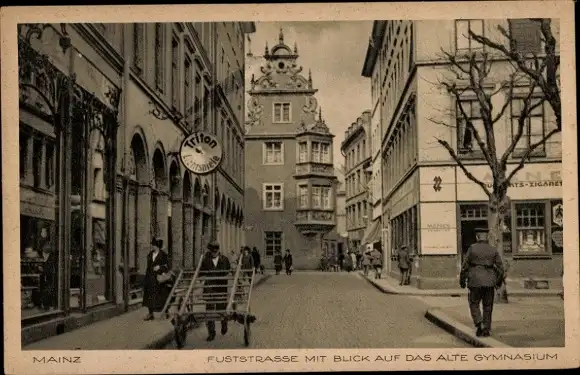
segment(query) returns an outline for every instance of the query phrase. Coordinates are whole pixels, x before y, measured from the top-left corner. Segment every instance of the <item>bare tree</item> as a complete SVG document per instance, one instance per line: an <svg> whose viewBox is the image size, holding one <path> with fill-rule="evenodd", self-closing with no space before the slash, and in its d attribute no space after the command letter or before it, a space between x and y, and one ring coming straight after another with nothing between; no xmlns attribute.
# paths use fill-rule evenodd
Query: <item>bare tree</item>
<svg viewBox="0 0 580 375"><path fill-rule="evenodd" d="M437 138L437 142L446 149L468 179L480 186L489 199L488 227L490 245L497 247L503 255L503 219L509 207L508 189L514 177L526 164L535 153L545 145L548 140L561 131L561 109L559 73L560 58L556 53L556 43L550 19L529 19L530 25L534 25L541 35L544 50L539 54L522 48L508 30L499 25L498 30L505 40L501 42L496 42L484 36L469 31L469 38L483 47L462 55L443 52L449 64L447 72L451 79L440 81L441 86L456 100L458 106L455 110L456 124L445 124L452 127L461 126L463 147L456 148L446 140ZM539 139L532 140L530 133L530 116L546 103L552 108L556 124ZM492 179L491 188L487 183L475 177L464 163L464 154L478 152L490 168ZM511 116L513 137L504 150L498 150L496 143L496 130L505 131L505 115ZM504 76L498 83L492 74L495 64L500 69L504 69ZM498 293L499 301L507 303L507 290L504 284ZM465 93L476 99L466 108ZM515 167L508 173L508 162L517 159ZM440 125L445 122L432 120ZM473 102L478 107L473 110ZM473 140L477 145L472 147ZM495 80L494 85L489 84Z"/></svg>

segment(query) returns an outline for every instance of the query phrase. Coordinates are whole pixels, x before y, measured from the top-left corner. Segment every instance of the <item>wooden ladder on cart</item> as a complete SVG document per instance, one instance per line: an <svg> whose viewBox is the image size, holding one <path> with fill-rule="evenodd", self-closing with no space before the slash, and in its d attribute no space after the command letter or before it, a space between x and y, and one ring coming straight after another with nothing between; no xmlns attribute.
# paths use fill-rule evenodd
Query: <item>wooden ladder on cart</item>
<svg viewBox="0 0 580 375"><path fill-rule="evenodd" d="M250 314L251 293L254 285L255 272L254 268L245 270L242 266L242 256L239 257L235 270L201 270L201 265L206 254L204 254L199 261L195 270L181 269L176 279L166 302L162 310L162 316L170 318L174 328L174 339L179 350L184 346L188 330L198 324L209 321L226 321L233 320L243 325L244 329L244 343L246 347L250 345L251 337L251 324L255 321L255 317ZM214 284L220 281L226 285ZM225 305L225 309L217 309ZM220 288L219 292L212 291Z"/></svg>

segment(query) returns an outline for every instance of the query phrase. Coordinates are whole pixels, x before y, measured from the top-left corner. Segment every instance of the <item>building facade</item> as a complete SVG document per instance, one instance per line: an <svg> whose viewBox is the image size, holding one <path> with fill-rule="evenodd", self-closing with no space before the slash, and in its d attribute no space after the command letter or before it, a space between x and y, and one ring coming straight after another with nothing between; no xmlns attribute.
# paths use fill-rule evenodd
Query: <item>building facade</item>
<svg viewBox="0 0 580 375"><path fill-rule="evenodd" d="M337 235L336 254L340 253L344 253L347 243L348 235L346 223L347 223L346 212L346 195L345 182L343 172L338 170L343 168L336 168L335 172L337 176L336 207L336 216L337 218L335 231Z"/></svg>
<svg viewBox="0 0 580 375"><path fill-rule="evenodd" d="M528 20L453 20L401 21L377 21L374 28L379 31L369 47L377 57L365 72L377 72L369 75L381 109L381 137L383 220L389 223L389 263L386 271L397 277L396 254L401 245L408 245L413 254L412 283L421 288L456 288L462 255L473 242L475 227L487 227L487 197L481 188L469 180L436 139L444 139L455 149L473 175L491 186L490 169L466 132L464 124L454 115L457 104L470 106L476 98L467 97L459 103L443 90L434 85L443 78L449 79L449 64L441 58L440 49L459 54L481 47L470 38L466 30L482 33L494 40L502 40L497 27L501 25L520 41L519 45L538 53L542 47L539 29ZM562 213L561 139L558 133L548 141L542 151L529 160L516 176L507 193L511 199L510 209L504 219L503 253L511 265L508 278L541 277L558 281L562 268ZM516 90L508 110L503 115L505 127L496 129L496 147L503 152L513 137L514 111L522 97ZM545 134L553 125L551 109L546 103L534 114L533 127L523 137L522 143L529 141L535 133ZM497 89L509 76L509 62L495 61L487 83L490 90ZM508 165L508 171L520 160L517 147ZM557 40L559 33L556 19L552 25ZM477 110L471 116L477 122ZM444 124L451 120L452 128Z"/></svg>
<svg viewBox="0 0 580 375"><path fill-rule="evenodd" d="M22 342L27 343L138 307L143 299L141 286L152 236L161 237L174 269L191 268L199 258L203 247L213 236L226 248L238 248L243 240L242 232L244 196L243 182L244 34L254 30L254 23L149 23L145 24L118 24L22 25L19 31L20 124ZM215 176L196 176L185 170L178 156L181 141L196 129L214 133L223 144L225 159Z"/></svg>
<svg viewBox="0 0 580 375"><path fill-rule="evenodd" d="M336 225L336 178L334 173L332 149L333 137L323 119L314 94L318 91L314 88L310 71L307 78L301 74L302 68L296 63L299 57L296 43L293 49L284 43L284 35L281 29L277 44L270 49L266 46L260 77L252 77L249 94L247 130L245 135L246 179L245 203L246 243L261 250L266 266L272 266L272 258L277 251L292 250L295 269L315 269L319 266L320 258L329 246L327 237L333 233Z"/></svg>
<svg viewBox="0 0 580 375"><path fill-rule="evenodd" d="M366 245L368 234L366 229L371 227L372 208L370 182L372 174L371 155L371 111L368 110L363 112L359 118L345 131L345 138L341 144L341 152L345 158L345 180L348 245L350 251L358 251L362 245Z"/></svg>

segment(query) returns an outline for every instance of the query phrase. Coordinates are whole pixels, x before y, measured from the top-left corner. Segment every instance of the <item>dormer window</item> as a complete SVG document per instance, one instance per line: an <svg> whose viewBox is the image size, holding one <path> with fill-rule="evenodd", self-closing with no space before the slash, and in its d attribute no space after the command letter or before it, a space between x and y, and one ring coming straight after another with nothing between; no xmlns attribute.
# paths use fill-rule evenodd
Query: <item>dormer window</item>
<svg viewBox="0 0 580 375"><path fill-rule="evenodd" d="M291 122L291 103L274 103L273 114L273 122L276 123L287 123Z"/></svg>

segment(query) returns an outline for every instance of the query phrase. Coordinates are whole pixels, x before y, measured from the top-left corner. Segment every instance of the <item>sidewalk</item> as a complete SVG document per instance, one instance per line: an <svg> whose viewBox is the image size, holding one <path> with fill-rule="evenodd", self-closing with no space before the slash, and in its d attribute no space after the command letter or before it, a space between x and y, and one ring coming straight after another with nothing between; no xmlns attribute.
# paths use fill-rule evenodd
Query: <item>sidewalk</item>
<svg viewBox="0 0 580 375"><path fill-rule="evenodd" d="M565 346L564 323L564 309L563 300L559 297L544 296L540 297L514 297L510 299L508 304L494 304L492 330L492 336L488 338L479 337L475 336L475 331L469 311L467 300L463 298L439 297L427 297L423 299L432 307L426 312L425 317L432 322L461 339L476 347L489 347L496 348L515 347L519 348L530 347L561 347Z"/></svg>
<svg viewBox="0 0 580 375"><path fill-rule="evenodd" d="M464 341L476 347L502 348L513 347L561 347L565 346L564 325L564 304L560 296L561 290L555 289L542 290L528 289L518 286L517 281L508 281L509 304L494 304L492 330L492 337L476 337L467 302L467 289L421 290L412 286L399 286L397 281L390 277L376 280L371 277L365 277L361 272L361 276L378 289L385 293L415 296L430 306L425 315L428 320Z"/></svg>
<svg viewBox="0 0 580 375"><path fill-rule="evenodd" d="M467 296L467 289L455 288L457 289L420 289L411 285L406 285L400 286L398 280L386 275L382 275L380 279L374 279L371 272L370 276L365 276L362 272L358 271L365 279L375 287L385 293L390 294L397 294L419 296ZM522 285L520 280L512 280L508 279L507 284L509 295L513 297L538 296L560 296L563 290L554 288L548 289L525 289Z"/></svg>
<svg viewBox="0 0 580 375"><path fill-rule="evenodd" d="M159 318L152 321L144 321L143 319L147 314L147 308L142 308L105 320L94 323L68 332L61 335L51 337L47 339L32 343L22 348L24 350L135 350L157 349L165 347L173 338L173 326L169 320ZM257 274L253 287L257 287L268 279L272 275L268 274L261 275Z"/></svg>

